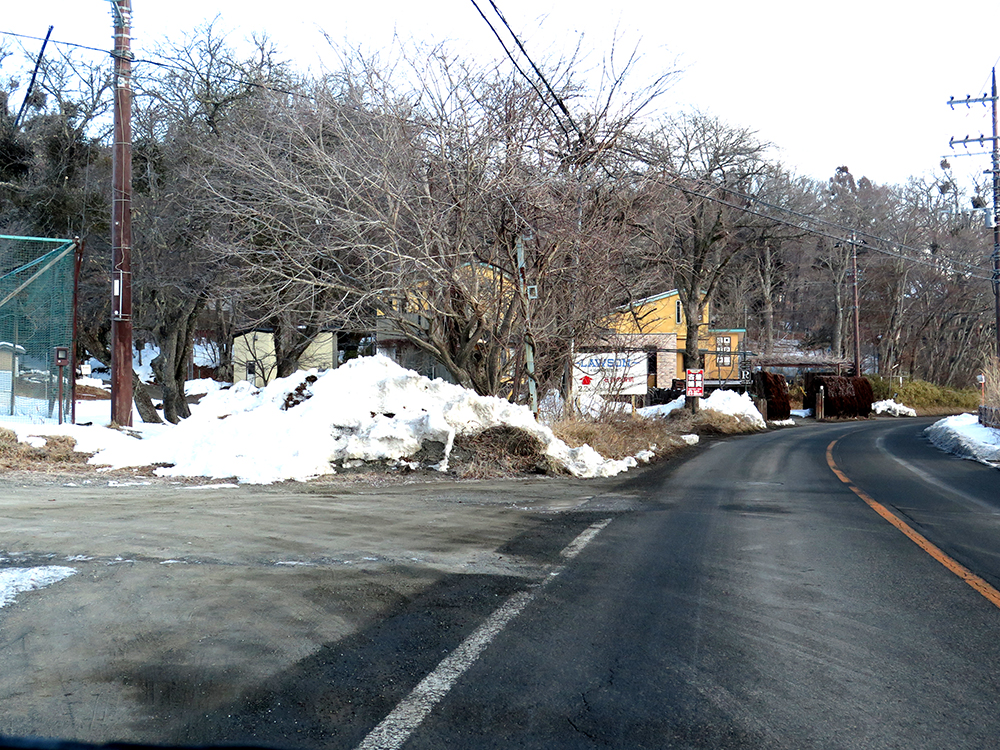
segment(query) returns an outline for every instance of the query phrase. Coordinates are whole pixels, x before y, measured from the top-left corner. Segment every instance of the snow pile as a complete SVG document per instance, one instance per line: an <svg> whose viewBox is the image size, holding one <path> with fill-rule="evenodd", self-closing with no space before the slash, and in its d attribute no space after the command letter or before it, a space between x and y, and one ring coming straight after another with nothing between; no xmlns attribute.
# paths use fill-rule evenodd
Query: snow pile
<svg viewBox="0 0 1000 750"><path fill-rule="evenodd" d="M892 400L883 400L873 404L872 408L875 414L886 414L890 416L901 417L913 417L917 416L915 410L900 404Z"/></svg>
<svg viewBox="0 0 1000 750"><path fill-rule="evenodd" d="M220 390L224 388L224 384L214 380L205 378L207 379L199 379L189 380L185 382L185 394L188 396L194 396L207 394L207 393Z"/></svg>
<svg viewBox="0 0 1000 750"><path fill-rule="evenodd" d="M1000 430L984 426L979 423L976 414L961 414L942 419L925 429L925 433L934 445L940 449L963 457L987 463L1000 462Z"/></svg>
<svg viewBox="0 0 1000 750"><path fill-rule="evenodd" d="M737 417L758 429L766 429L766 424L760 412L753 403L749 394L726 390L716 390L711 393L709 397L702 401L701 408Z"/></svg>
<svg viewBox="0 0 1000 750"><path fill-rule="evenodd" d="M340 368L322 373L300 372L259 389L244 381L227 390L208 391L190 417L175 426L137 426L144 440L120 433L99 449L79 435L81 428L51 430L77 438L83 451L99 450L90 463L117 468L160 464L158 476L238 477L242 482L264 484L287 479L302 480L335 472L335 465L354 466L367 462L399 463L415 454L429 442L442 445L443 459L434 468L445 471L456 436L477 434L490 427L505 425L522 428L540 440L549 459L577 477L613 476L638 464L634 458L607 461L587 445L572 449L534 419L528 408L499 398L479 396L459 386L427 378L404 369L386 357L378 356L355 359ZM37 425L27 432L38 435Z"/></svg>
<svg viewBox="0 0 1000 750"><path fill-rule="evenodd" d="M721 389L713 391L707 398L701 400L700 409L707 411L712 411L737 417L758 429L765 429L766 425L764 419L748 394L743 394L733 391ZM665 417L674 411L685 406L687 400L683 395L666 404L641 408L636 412L644 417Z"/></svg>
<svg viewBox="0 0 1000 750"><path fill-rule="evenodd" d="M0 608L12 602L17 594L27 591L36 590L57 582L76 573L76 569L70 567L56 566L45 566L30 568L14 568L0 569Z"/></svg>
<svg viewBox="0 0 1000 750"><path fill-rule="evenodd" d="M665 417L676 410L684 407L686 400L683 395L666 404L644 407L637 410L637 413L644 417L650 418L659 417Z"/></svg>

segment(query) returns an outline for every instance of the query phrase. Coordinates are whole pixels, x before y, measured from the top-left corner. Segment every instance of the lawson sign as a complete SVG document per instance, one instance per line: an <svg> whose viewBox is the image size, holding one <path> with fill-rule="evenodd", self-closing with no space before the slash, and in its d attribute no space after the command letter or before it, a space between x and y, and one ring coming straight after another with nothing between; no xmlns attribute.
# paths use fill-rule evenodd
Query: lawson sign
<svg viewBox="0 0 1000 750"><path fill-rule="evenodd" d="M647 354L643 352L630 352L628 353L596 353L578 354L575 359L574 378L576 391L604 395L644 395L647 391Z"/></svg>

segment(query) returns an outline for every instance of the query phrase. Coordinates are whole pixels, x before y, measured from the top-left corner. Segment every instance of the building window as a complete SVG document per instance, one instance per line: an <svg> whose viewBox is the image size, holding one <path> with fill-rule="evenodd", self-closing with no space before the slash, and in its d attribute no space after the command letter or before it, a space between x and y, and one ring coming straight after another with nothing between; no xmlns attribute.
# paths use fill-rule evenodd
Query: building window
<svg viewBox="0 0 1000 750"><path fill-rule="evenodd" d="M681 301L677 300L675 304L675 315L677 324L681 324L683 321L683 309Z"/></svg>

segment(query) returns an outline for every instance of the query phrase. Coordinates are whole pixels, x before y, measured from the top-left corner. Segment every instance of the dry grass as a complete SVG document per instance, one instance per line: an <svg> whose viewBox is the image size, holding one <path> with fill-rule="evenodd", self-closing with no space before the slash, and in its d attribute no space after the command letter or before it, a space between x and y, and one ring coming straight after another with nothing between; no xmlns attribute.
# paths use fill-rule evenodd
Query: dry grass
<svg viewBox="0 0 1000 750"><path fill-rule="evenodd" d="M92 470L87 462L91 454L74 451L76 440L65 436L44 436L45 445L37 448L25 443L19 442L16 433L7 429L0 428L0 471L63 471L80 469Z"/></svg>
<svg viewBox="0 0 1000 750"><path fill-rule="evenodd" d="M607 417L599 421L565 420L552 425L553 433L573 448L586 443L606 458L620 459L634 455L644 450L653 450L660 459L674 454L688 445L680 436L692 434L703 436L731 435L756 432L757 428L734 416L707 410L694 414L680 408L664 419L650 419L627 417Z"/></svg>
<svg viewBox="0 0 1000 750"><path fill-rule="evenodd" d="M608 415L596 420L576 419L564 420L552 425L553 433L573 448L587 444L607 459L622 459L652 449L658 458L667 458L690 446L681 436L693 434L703 436L740 434L757 430L738 418L710 411L703 411L695 415L679 409L666 419L646 419L630 416ZM558 474L564 470L552 464L539 440L518 427L495 427L471 438L457 438L450 459L450 468L461 477L467 479L497 478L539 473Z"/></svg>
<svg viewBox="0 0 1000 750"><path fill-rule="evenodd" d="M78 399L99 400L110 400L111 396L110 392L105 389L93 386L78 384L76 386L76 396Z"/></svg>
<svg viewBox="0 0 1000 750"><path fill-rule="evenodd" d="M985 400L987 405L996 407L1000 407L1000 366L995 360L989 365L984 366L983 371L986 378L985 385Z"/></svg>
<svg viewBox="0 0 1000 750"><path fill-rule="evenodd" d="M450 463L462 478L473 479L495 478L513 475L550 472L543 445L539 439L522 429L508 426L490 428L471 438L458 438L454 447Z"/></svg>

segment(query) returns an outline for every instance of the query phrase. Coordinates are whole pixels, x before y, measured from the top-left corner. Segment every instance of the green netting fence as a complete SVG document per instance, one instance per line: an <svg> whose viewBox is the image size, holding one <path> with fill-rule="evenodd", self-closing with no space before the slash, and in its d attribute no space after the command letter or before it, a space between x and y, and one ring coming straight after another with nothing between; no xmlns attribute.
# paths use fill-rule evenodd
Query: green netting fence
<svg viewBox="0 0 1000 750"><path fill-rule="evenodd" d="M74 279L76 242L72 240L5 236L0 234L0 420L39 423L71 420L74 370L72 356L74 315Z"/></svg>

